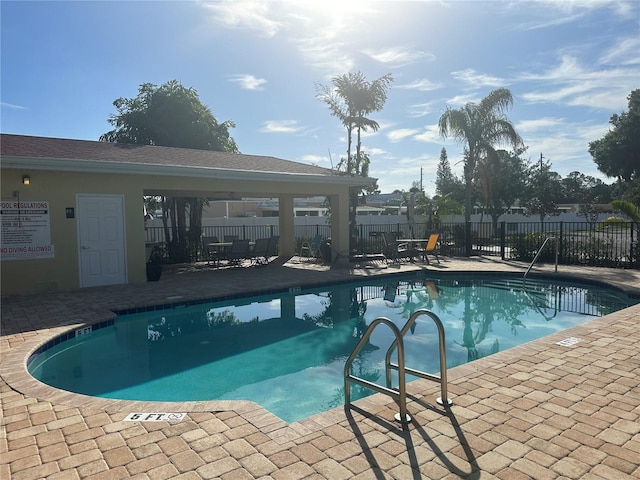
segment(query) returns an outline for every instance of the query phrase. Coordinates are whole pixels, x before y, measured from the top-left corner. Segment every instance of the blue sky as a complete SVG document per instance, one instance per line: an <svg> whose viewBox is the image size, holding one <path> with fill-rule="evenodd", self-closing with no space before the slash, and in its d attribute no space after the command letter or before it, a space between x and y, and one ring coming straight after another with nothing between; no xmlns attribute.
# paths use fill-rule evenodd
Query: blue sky
<svg viewBox="0 0 640 480"><path fill-rule="evenodd" d="M445 146L454 172L460 175L462 145L438 136L437 123L444 109L479 100L496 87L510 88L516 102L508 114L529 149L524 156L537 161L541 153L563 177L575 170L611 182L599 173L588 152L588 143L605 135L611 114L627 110L627 95L640 86L640 1L573 1L321 1L213 2L115 1L15 2L1 1L1 131L7 133L96 140L111 127L106 120L116 112L112 104L117 97L135 97L140 83L161 84L174 78L195 89L219 122L232 119L237 125L231 132L242 153L269 155L331 168L346 154L345 130L316 95L315 84L330 85L333 76L360 70L369 81L391 72L394 79L383 111L371 115L381 128L364 136L363 145L372 160L370 175L377 178L382 192L408 188L422 176L425 192L435 194L435 175L441 149Z"/></svg>

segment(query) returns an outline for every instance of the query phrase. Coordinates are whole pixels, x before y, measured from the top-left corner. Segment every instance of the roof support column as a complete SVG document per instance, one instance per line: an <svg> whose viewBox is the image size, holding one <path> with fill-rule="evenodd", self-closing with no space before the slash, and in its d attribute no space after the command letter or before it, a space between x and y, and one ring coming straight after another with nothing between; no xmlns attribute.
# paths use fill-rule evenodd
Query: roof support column
<svg viewBox="0 0 640 480"><path fill-rule="evenodd" d="M279 255L287 258L292 257L295 253L294 222L294 207L293 196L286 195L282 195L278 197L279 199L279 233L280 237L279 242Z"/></svg>
<svg viewBox="0 0 640 480"><path fill-rule="evenodd" d="M343 252L347 253L349 249L349 203L348 186L340 195L330 195L331 213L331 231L332 259L335 261L338 254ZM348 255L341 255L337 262L341 264L348 264L349 260Z"/></svg>

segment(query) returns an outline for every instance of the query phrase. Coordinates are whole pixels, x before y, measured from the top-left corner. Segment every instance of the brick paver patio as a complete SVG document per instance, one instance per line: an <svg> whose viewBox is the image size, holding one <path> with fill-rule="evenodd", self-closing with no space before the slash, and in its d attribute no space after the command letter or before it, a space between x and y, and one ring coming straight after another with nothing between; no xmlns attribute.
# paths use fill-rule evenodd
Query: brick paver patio
<svg viewBox="0 0 640 480"><path fill-rule="evenodd" d="M408 265L354 269L331 269L299 260L253 269L222 271L179 269L154 283L2 298L1 373L0 479L166 479L358 479L565 479L640 479L640 304L582 325L449 370L449 395L455 404L448 410L438 406L439 385L419 380L408 385L413 422L403 427L392 419L398 408L390 398L378 394L356 402L351 410L340 408L289 425L251 402L193 402L172 404L104 400L58 391L33 380L25 371L25 357L46 338L79 324L109 319L112 308L159 304L271 288L323 283L355 275L376 275L422 268L446 271L524 271L524 266L482 258L471 260L443 260L442 265ZM578 268L560 266L560 274L604 281L640 295L640 271ZM131 411L170 411L189 412L181 423L122 421ZM556 343L568 337L579 337L580 343L564 347ZM534 272L553 272L553 267L534 268Z"/></svg>

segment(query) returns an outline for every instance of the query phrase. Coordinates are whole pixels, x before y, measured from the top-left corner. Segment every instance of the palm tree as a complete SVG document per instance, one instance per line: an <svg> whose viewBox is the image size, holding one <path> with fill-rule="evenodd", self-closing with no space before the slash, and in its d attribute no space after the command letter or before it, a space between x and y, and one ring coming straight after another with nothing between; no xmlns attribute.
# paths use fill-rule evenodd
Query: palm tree
<svg viewBox="0 0 640 480"><path fill-rule="evenodd" d="M333 116L337 117L347 130L347 145L346 172L350 174L366 176L368 171L369 158L362 152L361 143L361 132L369 130L377 131L380 127L377 122L366 116L372 113L381 110L386 102L388 88L393 79L390 73L369 83L361 72L351 73L352 72L332 78L332 86L316 85L316 96L327 104ZM357 200L358 191L355 189L351 191L349 216L351 227L355 228ZM351 154L354 130L357 135L356 153L355 160Z"/></svg>
<svg viewBox="0 0 640 480"><path fill-rule="evenodd" d="M640 222L640 208L632 203L626 200L615 200L611 202L612 206L624 214L628 217L634 222Z"/></svg>
<svg viewBox="0 0 640 480"><path fill-rule="evenodd" d="M361 171L362 153L361 132L371 130L375 132L379 129L379 124L375 121L365 116L375 112L380 111L383 107L386 101L389 85L393 80L391 74L387 74L369 83L365 81L359 84L360 88L356 93L355 98L356 115L355 120L355 125L357 133L356 154L355 173L360 175Z"/></svg>
<svg viewBox="0 0 640 480"><path fill-rule="evenodd" d="M316 97L324 101L328 106L332 115L339 119L347 131L347 150L346 173L353 173L351 158L352 134L355 127L355 121L356 113L355 100L356 94L364 81L364 76L359 72L345 74L332 79L333 86L329 86L316 84Z"/></svg>
<svg viewBox="0 0 640 480"><path fill-rule="evenodd" d="M479 162L488 157L498 158L496 146L506 143L511 144L515 150L522 142L513 125L503 112L513 105L513 98L510 91L505 88L500 88L491 92L477 104L470 102L460 109L447 108L439 120L440 135L444 137L452 136L456 140L466 143L465 150L464 176L465 184L465 220L469 223L472 209L472 186L474 173Z"/></svg>
<svg viewBox="0 0 640 480"><path fill-rule="evenodd" d="M379 128L379 124L365 116L383 109L389 86L393 79L390 73L372 82L367 82L362 72L350 73L352 72L332 78L332 86L316 85L317 97L327 104L332 114L340 120L347 130L347 162L346 169L347 173L359 174L358 163L361 153L361 132L370 129L376 132ZM354 129L357 133L356 156L356 163L352 162L351 148Z"/></svg>

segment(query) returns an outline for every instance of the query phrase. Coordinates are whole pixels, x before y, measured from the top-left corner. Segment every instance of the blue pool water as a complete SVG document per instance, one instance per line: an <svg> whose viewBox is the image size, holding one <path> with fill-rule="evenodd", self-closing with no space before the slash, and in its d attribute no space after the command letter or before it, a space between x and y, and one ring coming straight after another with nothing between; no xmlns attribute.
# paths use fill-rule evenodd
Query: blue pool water
<svg viewBox="0 0 640 480"><path fill-rule="evenodd" d="M30 359L29 370L34 377L57 388L104 398L164 401L225 400L239 399L255 401L285 421L292 422L344 404L343 364L369 323L382 315L402 327L412 313L421 308L433 310L445 325L448 368L459 365L568 328L634 304L637 300L615 290L591 286L528 280L524 287L521 278L426 277L413 275L404 277L393 276L356 284L350 283L294 292L191 305L178 305L162 310L118 316L115 321L79 335L70 334L49 343ZM424 315L405 338L406 365L427 372L439 372L437 327ZM377 383L384 383L384 356L393 339L390 329L383 327L375 330L368 344L354 363L354 373ZM371 394L369 390L353 385L352 400Z"/></svg>

